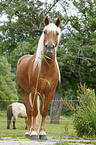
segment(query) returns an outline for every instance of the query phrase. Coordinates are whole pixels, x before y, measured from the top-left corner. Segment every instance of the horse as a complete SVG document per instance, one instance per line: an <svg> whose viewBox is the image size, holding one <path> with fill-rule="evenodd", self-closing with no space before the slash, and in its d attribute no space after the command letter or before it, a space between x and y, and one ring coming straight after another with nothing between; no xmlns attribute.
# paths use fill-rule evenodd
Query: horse
<svg viewBox="0 0 96 145"><path fill-rule="evenodd" d="M17 129L16 128L15 124L18 117L25 118L26 126L26 130L27 128L27 116L26 109L24 105L25 104L19 103L14 103L10 104L7 108L7 129L10 129L10 125L12 117L13 116L14 116L13 121L13 129Z"/></svg>
<svg viewBox="0 0 96 145"><path fill-rule="evenodd" d="M16 79L17 77L17 84L22 97L22 101L26 107L26 109L28 120L27 131L24 136L33 140L41 139L46 140L47 138L45 130L45 122L48 110L48 108L49 104L53 97L55 92L55 90L58 84L58 81L60 81L60 73L58 64L56 56L56 52L60 39L60 27L61 21L59 17L56 19L55 23L51 23L47 15L44 20L45 28L44 28L38 43L38 47L36 53L33 55L25 55L21 57L18 61L17 66ZM40 110L41 116L41 123L39 127L38 133L37 134L36 127L36 118L39 110ZM37 100L38 96L39 96L41 103L41 108L38 108L38 105Z"/></svg>

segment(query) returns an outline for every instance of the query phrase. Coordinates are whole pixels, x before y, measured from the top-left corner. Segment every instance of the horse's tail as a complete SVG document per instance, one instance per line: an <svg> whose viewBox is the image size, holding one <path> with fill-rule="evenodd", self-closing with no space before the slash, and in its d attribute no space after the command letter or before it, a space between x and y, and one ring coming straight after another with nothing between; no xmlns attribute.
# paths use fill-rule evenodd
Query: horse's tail
<svg viewBox="0 0 96 145"><path fill-rule="evenodd" d="M40 100L39 102L39 96L37 96L37 102L38 114L36 118L36 124L40 124L40 104L39 106L40 102L39 104ZM29 100L31 107L33 106L31 96L31 92L29 95Z"/></svg>
<svg viewBox="0 0 96 145"><path fill-rule="evenodd" d="M38 95L37 101L38 113L36 120L36 124L38 124L39 126L40 122L40 104L39 97Z"/></svg>
<svg viewBox="0 0 96 145"><path fill-rule="evenodd" d="M7 129L10 129L10 125L13 114L12 111L12 105L9 105L7 109Z"/></svg>

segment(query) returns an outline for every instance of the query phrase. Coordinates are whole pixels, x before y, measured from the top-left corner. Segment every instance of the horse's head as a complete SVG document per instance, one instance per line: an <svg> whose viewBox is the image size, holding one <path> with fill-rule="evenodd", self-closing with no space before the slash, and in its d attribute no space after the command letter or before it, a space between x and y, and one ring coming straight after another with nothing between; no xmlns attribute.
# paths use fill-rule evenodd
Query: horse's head
<svg viewBox="0 0 96 145"><path fill-rule="evenodd" d="M60 38L60 28L59 28L61 21L59 17L55 22L55 24L49 22L48 16L46 16L44 20L45 26L44 31L43 29L44 37L44 45L45 51L47 55L52 55L54 51L54 50L57 46L59 42Z"/></svg>

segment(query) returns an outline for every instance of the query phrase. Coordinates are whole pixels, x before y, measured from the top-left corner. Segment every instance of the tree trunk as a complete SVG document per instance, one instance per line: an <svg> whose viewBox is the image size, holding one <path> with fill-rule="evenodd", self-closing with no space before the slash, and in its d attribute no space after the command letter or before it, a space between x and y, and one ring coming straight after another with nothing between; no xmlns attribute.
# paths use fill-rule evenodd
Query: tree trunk
<svg viewBox="0 0 96 145"><path fill-rule="evenodd" d="M50 123L53 124L59 124L60 115L62 110L63 104L61 100L61 96L63 95L57 93L59 92L56 91L54 96L52 100L50 111Z"/></svg>

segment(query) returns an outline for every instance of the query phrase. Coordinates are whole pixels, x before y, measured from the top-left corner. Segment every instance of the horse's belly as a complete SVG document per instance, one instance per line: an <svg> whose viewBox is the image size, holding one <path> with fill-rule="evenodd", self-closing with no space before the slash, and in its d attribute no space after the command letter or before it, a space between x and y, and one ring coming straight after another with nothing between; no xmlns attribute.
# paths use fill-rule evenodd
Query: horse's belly
<svg viewBox="0 0 96 145"><path fill-rule="evenodd" d="M26 110L25 106L22 106L19 111L20 111L18 116L22 118L26 118L27 116Z"/></svg>
<svg viewBox="0 0 96 145"><path fill-rule="evenodd" d="M27 114L19 114L19 116L17 117L23 118L27 118Z"/></svg>

